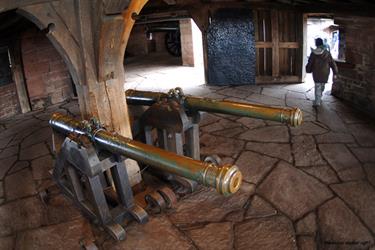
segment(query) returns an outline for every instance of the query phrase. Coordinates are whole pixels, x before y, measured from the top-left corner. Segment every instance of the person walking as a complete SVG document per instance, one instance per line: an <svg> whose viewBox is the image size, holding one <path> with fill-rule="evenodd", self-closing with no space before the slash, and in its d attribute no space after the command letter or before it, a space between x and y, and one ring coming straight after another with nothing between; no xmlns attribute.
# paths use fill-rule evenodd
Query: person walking
<svg viewBox="0 0 375 250"><path fill-rule="evenodd" d="M306 73L312 73L315 86L315 99L313 102L313 107L319 107L322 103L322 95L324 91L325 85L327 83L330 72L330 69L332 69L334 75L332 76L336 79L338 71L337 66L332 57L330 53L325 47L322 39L318 37L315 41L316 49L312 49L308 62L306 66Z"/></svg>

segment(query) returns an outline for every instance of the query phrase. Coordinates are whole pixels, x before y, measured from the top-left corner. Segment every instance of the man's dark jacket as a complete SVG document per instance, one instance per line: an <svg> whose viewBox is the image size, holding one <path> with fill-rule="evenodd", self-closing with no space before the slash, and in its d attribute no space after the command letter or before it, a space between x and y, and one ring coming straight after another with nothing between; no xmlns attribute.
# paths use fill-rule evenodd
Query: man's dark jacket
<svg viewBox="0 0 375 250"><path fill-rule="evenodd" d="M337 74L338 72L337 66L332 57L329 51L325 50L324 48L318 47L317 49L313 49L311 53L309 58L308 63L306 66L306 72L308 73L312 73L313 75L314 82L319 83L327 83L330 71L330 68L332 68L334 74Z"/></svg>

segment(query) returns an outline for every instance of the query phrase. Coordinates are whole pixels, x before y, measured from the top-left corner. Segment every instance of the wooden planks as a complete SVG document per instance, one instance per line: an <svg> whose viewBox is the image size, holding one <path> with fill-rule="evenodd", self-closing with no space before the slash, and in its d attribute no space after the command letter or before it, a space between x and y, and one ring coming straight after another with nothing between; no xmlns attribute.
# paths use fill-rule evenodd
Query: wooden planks
<svg viewBox="0 0 375 250"><path fill-rule="evenodd" d="M303 25L302 14L296 11L274 10L254 10L253 12L255 25L256 52L257 64L257 83L280 82L299 82L302 80L302 76L300 68L302 67L303 29Z"/></svg>
<svg viewBox="0 0 375 250"><path fill-rule="evenodd" d="M12 71L14 81L16 85L17 93L21 110L22 113L25 113L31 111L31 108L28 95L26 86L24 78L22 65L21 58L20 45L18 39L16 43L10 49L10 56Z"/></svg>
<svg viewBox="0 0 375 250"><path fill-rule="evenodd" d="M276 77L279 76L280 72L280 61L279 56L280 58L279 49L279 24L278 11L272 9L271 14L271 18L272 38L272 76Z"/></svg>

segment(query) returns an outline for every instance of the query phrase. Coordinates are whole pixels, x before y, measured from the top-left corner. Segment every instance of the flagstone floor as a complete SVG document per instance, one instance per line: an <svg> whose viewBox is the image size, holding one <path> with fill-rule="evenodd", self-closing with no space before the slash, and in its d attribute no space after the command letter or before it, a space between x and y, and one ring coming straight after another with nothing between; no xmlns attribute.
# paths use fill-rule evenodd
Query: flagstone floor
<svg viewBox="0 0 375 250"><path fill-rule="evenodd" d="M42 204L37 193L52 183L48 171L53 167L53 156L51 146L51 131L47 123L51 113L57 111L77 116L79 112L77 101L73 101L52 106L47 109L0 120L0 249L79 249L79 242L83 240L93 241L101 249L291 249L374 249L375 221L375 124L326 92L323 105L317 112L311 107L313 92L311 84L222 87L198 86L184 89L187 93L210 98L259 103L269 105L299 107L304 111L304 124L296 128L274 122L224 115L204 114L201 123L201 153L205 155L218 154L224 162L236 164L243 173L244 181L239 192L228 198L221 197L210 189L202 188L197 192L182 199L175 208L163 214L151 216L150 222L142 226L132 222L127 229L127 239L122 242L116 242L92 225L60 194L54 194L48 204Z"/></svg>

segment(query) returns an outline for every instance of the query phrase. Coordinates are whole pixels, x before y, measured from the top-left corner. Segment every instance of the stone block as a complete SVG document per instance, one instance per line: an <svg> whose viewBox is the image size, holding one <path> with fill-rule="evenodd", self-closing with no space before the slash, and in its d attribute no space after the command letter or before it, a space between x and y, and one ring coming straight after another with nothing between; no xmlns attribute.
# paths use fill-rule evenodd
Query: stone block
<svg viewBox="0 0 375 250"><path fill-rule="evenodd" d="M288 130L286 126L269 126L267 127L254 129L246 132L240 135L239 138L242 139L250 141L263 142L289 142L289 135Z"/></svg>
<svg viewBox="0 0 375 250"><path fill-rule="evenodd" d="M41 156L45 156L45 155L49 154L49 152L47 146L44 142L43 142L33 145L21 150L20 155L20 160L32 160L37 158Z"/></svg>
<svg viewBox="0 0 375 250"><path fill-rule="evenodd" d="M265 249L269 250L284 249L297 249L295 234L292 223L287 218L280 216L273 216L273 217L253 219L245 222L241 223L235 227L235 249L244 250L252 250Z"/></svg>
<svg viewBox="0 0 375 250"><path fill-rule="evenodd" d="M373 163L369 163L371 164L365 164L364 167L365 171L367 175L367 178L371 184L375 186L375 164Z"/></svg>
<svg viewBox="0 0 375 250"><path fill-rule="evenodd" d="M340 181L339 180L336 173L332 170L330 166L326 165L322 166L317 166L305 167L301 168L302 170L315 177L326 184L338 183Z"/></svg>
<svg viewBox="0 0 375 250"><path fill-rule="evenodd" d="M8 158L2 159L0 159L0 179L4 179L4 178L8 171L13 165L16 162L17 158L16 156L13 156Z"/></svg>
<svg viewBox="0 0 375 250"><path fill-rule="evenodd" d="M297 220L296 226L296 230L297 234L306 235L315 235L315 234L317 230L317 226L316 217L315 213L310 213L305 217L298 221Z"/></svg>
<svg viewBox="0 0 375 250"><path fill-rule="evenodd" d="M201 149L201 154L204 155L211 155L216 154L220 156L225 156L234 157L240 153L243 148L245 144L242 140L220 137L207 134L203 134L200 139Z"/></svg>
<svg viewBox="0 0 375 250"><path fill-rule="evenodd" d="M318 206L333 196L332 192L323 184L314 178L284 162L280 162L277 167L273 169L273 170L262 183L256 191L271 202L278 209L287 214L290 218L294 220L298 219L307 213L313 210Z"/></svg>
<svg viewBox="0 0 375 250"><path fill-rule="evenodd" d="M232 249L233 235L233 228L232 223L226 222L221 223L212 223L200 228L188 231L188 235L199 249L208 249L223 250Z"/></svg>
<svg viewBox="0 0 375 250"><path fill-rule="evenodd" d="M257 184L271 171L278 159L273 158L256 153L249 151L242 152L235 165L239 168L243 176L243 180L256 184Z"/></svg>
<svg viewBox="0 0 375 250"><path fill-rule="evenodd" d="M13 236L7 236L9 237L4 237L0 238L0 250L6 250L15 249L15 237Z"/></svg>
<svg viewBox="0 0 375 250"><path fill-rule="evenodd" d="M277 210L274 208L267 202L262 198L257 195L255 195L251 201L247 211L246 210L245 218L255 218L268 217L273 216L277 214Z"/></svg>
<svg viewBox="0 0 375 250"><path fill-rule="evenodd" d="M346 181L353 180L364 179L364 174L361 165L358 161L348 149L345 145L341 144L319 144L319 148L322 153L324 157L328 162L335 170L341 179Z"/></svg>
<svg viewBox="0 0 375 250"><path fill-rule="evenodd" d="M33 196L28 198L16 200L5 204L0 206L0 237L9 235L14 233L18 231L40 227L43 222L44 210L42 205L40 201L37 197Z"/></svg>
<svg viewBox="0 0 375 250"><path fill-rule="evenodd" d="M181 233L176 228L167 218L163 216L157 217L151 217L149 223L142 225L135 223L127 228L127 237L125 241L117 242L110 239L106 241L103 245L104 249L120 250L125 249L146 249L150 250L155 249L165 249L186 250L190 250L194 249L189 239L188 239Z"/></svg>
<svg viewBox="0 0 375 250"><path fill-rule="evenodd" d="M359 160L360 161L363 163L375 163L375 148L353 148L352 151Z"/></svg>
<svg viewBox="0 0 375 250"><path fill-rule="evenodd" d="M291 163L293 162L293 157L292 157L290 144L274 143L264 143L252 142L248 142L246 145L246 149L270 156L276 158L281 159L287 161Z"/></svg>
<svg viewBox="0 0 375 250"><path fill-rule="evenodd" d="M316 250L318 249L314 237L308 236L298 236L297 239L297 244L299 248L299 249L304 250Z"/></svg>
<svg viewBox="0 0 375 250"><path fill-rule="evenodd" d="M16 249L32 249L49 250L72 249L80 249L80 241L84 239L87 240L94 240L90 225L86 220L79 219L66 223L43 227L37 229L24 231L20 233L17 238Z"/></svg>
<svg viewBox="0 0 375 250"><path fill-rule="evenodd" d="M373 209L375 206L375 190L369 183L364 181L358 182L352 182L337 184L331 186L335 193L336 193L347 203L349 207L351 207L367 226L375 233L375 210Z"/></svg>
<svg viewBox="0 0 375 250"><path fill-rule="evenodd" d="M293 153L295 160L295 165L300 167L309 166L323 165L327 163L323 160L323 159L318 150L313 137L311 136L307 136L303 135L301 136L294 136L292 140L292 145Z"/></svg>
<svg viewBox="0 0 375 250"><path fill-rule="evenodd" d="M373 244L374 240L371 234L355 215L338 197L334 199L329 201L322 206L318 210L318 218L322 241L330 243L334 242L337 243L342 243L355 242L364 246L369 246Z"/></svg>
<svg viewBox="0 0 375 250"><path fill-rule="evenodd" d="M255 190L255 186L243 182L240 190L235 194L228 197L224 197L215 192L215 190L205 188L189 197L180 201L177 205L174 212L169 215L169 217L173 224L180 226L187 226L187 225L205 222L220 222L229 213L243 209L243 207ZM192 213L192 211L200 211L196 212Z"/></svg>
<svg viewBox="0 0 375 250"><path fill-rule="evenodd" d="M33 179L36 180L46 179L51 178L51 176L49 172L53 167L53 160L51 155L48 155L32 160L31 164Z"/></svg>
<svg viewBox="0 0 375 250"><path fill-rule="evenodd" d="M8 201L36 194L36 190L33 178L30 169L25 169L20 171L13 174L9 175L5 178L5 183L6 197Z"/></svg>

